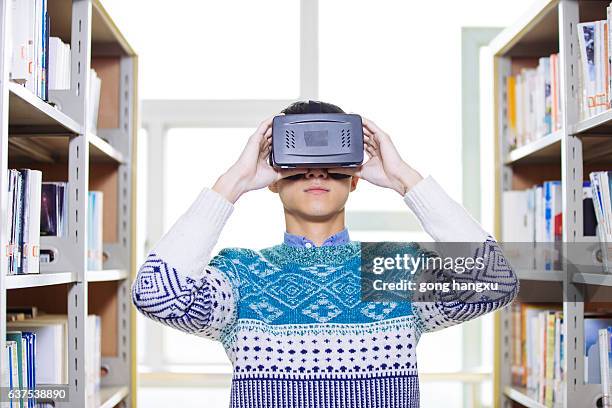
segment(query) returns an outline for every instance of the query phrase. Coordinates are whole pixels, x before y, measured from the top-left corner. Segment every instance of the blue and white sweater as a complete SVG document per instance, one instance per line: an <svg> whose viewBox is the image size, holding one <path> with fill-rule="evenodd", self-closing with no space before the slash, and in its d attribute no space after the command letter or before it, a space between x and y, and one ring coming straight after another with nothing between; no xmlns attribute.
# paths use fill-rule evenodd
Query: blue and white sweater
<svg viewBox="0 0 612 408"><path fill-rule="evenodd" d="M153 248L140 268L132 289L132 301L140 312L157 321L185 332L221 341L233 366L233 374L230 404L232 408L289 407L368 407L403 408L420 406L416 346L422 334L467 321L509 304L518 293L518 280L493 237L482 229L480 225L429 176L418 183L404 195L404 201L419 219L422 226L435 241L480 243L470 257L483 256L487 261L485 270L469 270L461 274L462 279L499 283L498 290L481 293L478 301L466 301L463 293L445 294L426 302L363 302L360 297L360 241L309 248L282 243L265 249L225 248L212 258L211 252L233 208L233 204L212 189L204 188L191 206Z"/></svg>

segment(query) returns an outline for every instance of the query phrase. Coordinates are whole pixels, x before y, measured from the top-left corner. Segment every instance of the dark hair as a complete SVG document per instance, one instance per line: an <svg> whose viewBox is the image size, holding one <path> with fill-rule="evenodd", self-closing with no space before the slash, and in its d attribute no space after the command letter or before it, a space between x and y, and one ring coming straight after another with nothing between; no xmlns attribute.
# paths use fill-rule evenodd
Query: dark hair
<svg viewBox="0 0 612 408"><path fill-rule="evenodd" d="M309 101L297 101L282 110L281 113L288 114L303 114L309 112ZM341 108L333 104L328 103L319 101L315 101L321 103L321 113L345 113Z"/></svg>

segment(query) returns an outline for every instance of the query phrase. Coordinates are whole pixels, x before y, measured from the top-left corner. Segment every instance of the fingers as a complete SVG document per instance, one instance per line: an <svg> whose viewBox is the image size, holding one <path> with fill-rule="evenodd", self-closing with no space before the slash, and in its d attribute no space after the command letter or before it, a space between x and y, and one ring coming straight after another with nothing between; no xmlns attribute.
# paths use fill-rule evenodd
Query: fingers
<svg viewBox="0 0 612 408"><path fill-rule="evenodd" d="M372 147L367 145L365 149L370 159L371 158L375 156L376 156L376 150Z"/></svg>
<svg viewBox="0 0 612 408"><path fill-rule="evenodd" d="M273 120L276 115L274 115L267 118L259 124L258 128L257 128L255 133L258 134L264 134L267 130L272 125L273 121Z"/></svg>
<svg viewBox="0 0 612 408"><path fill-rule="evenodd" d="M375 138L389 138L388 134L381 129L372 121L362 116L362 123L364 127L364 133L368 132L372 133Z"/></svg>
<svg viewBox="0 0 612 408"><path fill-rule="evenodd" d="M272 127L269 127L265 132L261 140L260 141L260 146L262 150L266 149L267 147L271 146Z"/></svg>

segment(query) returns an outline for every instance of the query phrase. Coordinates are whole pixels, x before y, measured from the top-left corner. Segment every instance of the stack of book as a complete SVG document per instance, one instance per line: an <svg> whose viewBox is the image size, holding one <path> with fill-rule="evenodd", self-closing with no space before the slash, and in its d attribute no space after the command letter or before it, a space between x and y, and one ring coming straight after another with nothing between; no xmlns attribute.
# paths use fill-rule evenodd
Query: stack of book
<svg viewBox="0 0 612 408"><path fill-rule="evenodd" d="M43 100L48 100L49 38L50 23L47 11L47 0L12 0L12 20L20 23L12 25L12 42L11 63L9 73L10 79L23 85Z"/></svg>
<svg viewBox="0 0 612 408"><path fill-rule="evenodd" d="M531 397L549 407L563 399L562 384L564 378L563 361L565 354L563 336L563 312L552 305L532 305L516 303L512 306L511 322L512 332L511 341L512 347L511 368L513 385L526 388Z"/></svg>
<svg viewBox="0 0 612 408"><path fill-rule="evenodd" d="M523 67L514 75L508 76L506 80L507 127L507 138L508 146L512 149L526 144L553 132L561 128L562 124L559 59L558 54L553 54L548 57L539 58L537 67Z"/></svg>
<svg viewBox="0 0 612 408"><path fill-rule="evenodd" d="M68 233L68 182L42 182L42 172L38 170L26 169L9 169L8 213L9 243L6 253L8 257L8 275L40 273L40 263L46 263L52 261L45 256L41 257L40 236L67 237ZM89 199L88 208L87 265L90 270L103 270L103 191L90 191L88 195Z"/></svg>
<svg viewBox="0 0 612 408"><path fill-rule="evenodd" d="M564 374L565 343L563 335L564 323L562 311L553 305L515 303L512 307L511 320L511 369L513 385L526 389L529 395L540 403L547 406L562 402ZM611 403L612 387L610 380L612 363L612 317L586 314L584 320L584 382L588 384L601 384L605 399Z"/></svg>
<svg viewBox="0 0 612 408"><path fill-rule="evenodd" d="M88 105L88 119L89 117L88 129L94 133L97 133L97 124L99 109L99 105L101 89L101 80L94 69L90 69L90 92L89 97L90 101Z"/></svg>
<svg viewBox="0 0 612 408"><path fill-rule="evenodd" d="M610 36L612 14L611 7L607 6L606 20L579 23L577 27L580 61L578 72L580 88L579 109L581 119L586 119L610 108L610 104L612 93L611 73L612 55Z"/></svg>
<svg viewBox="0 0 612 408"><path fill-rule="evenodd" d="M48 88L51 90L63 90L70 89L71 58L70 49L70 45L62 42L60 38L56 37L49 37L49 58L48 81Z"/></svg>
<svg viewBox="0 0 612 408"><path fill-rule="evenodd" d="M602 256L605 268L607 272L612 271L612 200L611 196L612 186L612 172L608 171L603 171L599 172L591 172L589 175L591 181L592 193L598 227L597 229L599 238L602 245Z"/></svg>
<svg viewBox="0 0 612 408"><path fill-rule="evenodd" d="M533 251L518 251L517 257L512 257L514 266L522 269L561 270L562 230L563 226L562 211L562 197L561 182L557 180L550 180L526 190L515 190L503 192L503 217L502 222L503 242L510 243L534 243ZM586 181L583 184L583 230L585 236L595 236L597 226L590 182Z"/></svg>
<svg viewBox="0 0 612 408"><path fill-rule="evenodd" d="M38 313L36 307L24 308L30 310L26 313L12 312L10 306L7 315L11 317L7 323L6 351L9 357L8 371L7 375L1 378L6 382L2 385L14 390L21 389L36 389L36 384L68 384L68 320L67 315L63 315ZM88 315L86 328L88 337L85 366L87 383L86 391L88 402L87 407L99 407L100 372L101 362L101 321L98 315ZM19 401L19 407L46 407L51 405L37 403L32 399Z"/></svg>
<svg viewBox="0 0 612 408"><path fill-rule="evenodd" d="M8 275L39 273L40 227L42 173L38 170L24 169L9 169L8 214L9 225L8 270Z"/></svg>

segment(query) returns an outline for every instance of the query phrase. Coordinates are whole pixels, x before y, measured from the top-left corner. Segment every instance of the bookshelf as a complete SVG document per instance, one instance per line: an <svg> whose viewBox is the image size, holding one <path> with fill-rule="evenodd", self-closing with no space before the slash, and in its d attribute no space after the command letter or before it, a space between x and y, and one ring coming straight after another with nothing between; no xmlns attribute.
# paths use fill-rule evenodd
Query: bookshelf
<svg viewBox="0 0 612 408"><path fill-rule="evenodd" d="M136 272L135 242L136 140L138 126L137 71L137 55L99 0L55 0L47 2L51 24L50 35L60 37L71 49L71 82L69 90L49 92L49 100L59 107L47 103L22 86L9 81L11 32L11 0L0 0L0 220L8 218L8 169L24 167L43 171L43 181L68 181L68 232L66 237L41 237L40 250L52 248L59 254L53 264L41 264L40 274L6 276L8 262L4 253L9 241L7 228L0 229L0 246L3 250L0 259L0 351L5 349L7 306L33 305L46 312L68 314L68 371L69 401L55 407L81 408L86 406L85 386L86 382L85 361L91 357L86 354L86 318L89 313L101 316L102 362L108 373L101 378L100 408L136 407L135 312L131 306L130 288ZM102 270L88 270L86 241L88 204L87 195L89 190L104 191L103 220L104 261ZM97 130L88 128L89 68L94 68L102 81ZM1 353L0 373L7 364L6 353Z"/></svg>
<svg viewBox="0 0 612 408"><path fill-rule="evenodd" d="M609 1L537 0L516 23L502 31L490 44L493 53L495 113L494 123L495 129L495 235L502 238L502 215L505 210L502 205L502 192L508 190L521 190L546 180L562 180L563 242L597 243L596 238L583 235L582 183L591 171L612 170L612 109L585 120L579 120L579 87L578 68L580 60L576 23L605 19ZM584 383L584 317L595 292L603 293L611 299L612 274L569 272L564 259L562 271L518 270L522 290L556 291L559 296L567 295L559 302L563 305L565 357L564 365L565 377L562 385L563 403L554 407L596 407L602 386ZM505 80L513 71L513 60L543 57L559 52L560 94L563 116L560 129L510 152L506 136L507 130ZM545 407L523 388L513 386L511 379L512 348L511 341L511 309L507 308L495 314L495 365L494 394L496 407Z"/></svg>

